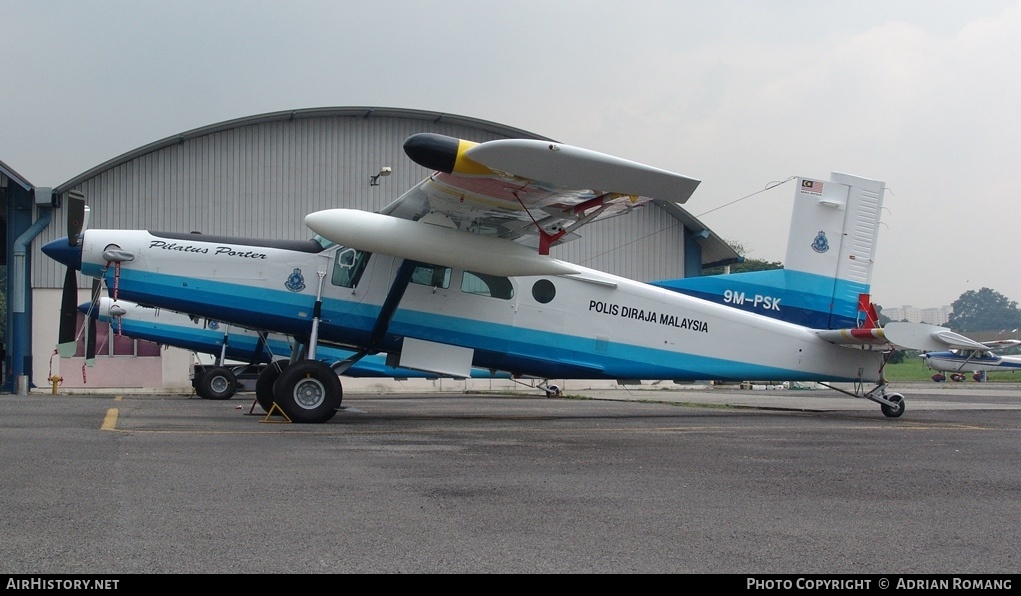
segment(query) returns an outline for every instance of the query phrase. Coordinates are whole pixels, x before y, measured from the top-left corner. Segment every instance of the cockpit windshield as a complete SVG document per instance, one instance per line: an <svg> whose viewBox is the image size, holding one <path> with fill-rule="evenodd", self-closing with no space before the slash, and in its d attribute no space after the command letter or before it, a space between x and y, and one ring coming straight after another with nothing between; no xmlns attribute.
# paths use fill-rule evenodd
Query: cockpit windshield
<svg viewBox="0 0 1021 596"><path fill-rule="evenodd" d="M323 251L337 245L333 242L318 234L315 234L311 240L322 246Z"/></svg>

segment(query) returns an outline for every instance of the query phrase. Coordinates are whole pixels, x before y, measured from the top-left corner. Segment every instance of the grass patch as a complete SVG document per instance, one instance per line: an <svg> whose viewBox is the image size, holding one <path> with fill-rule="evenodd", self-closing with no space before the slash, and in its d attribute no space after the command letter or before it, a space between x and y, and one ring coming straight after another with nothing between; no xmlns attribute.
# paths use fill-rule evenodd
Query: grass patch
<svg viewBox="0 0 1021 596"><path fill-rule="evenodd" d="M918 356L909 354L901 364L888 364L884 370L886 379L890 381L931 381L933 376L936 372L925 365L924 360ZM990 382L1021 382L1021 375L1009 372L989 372L986 379ZM966 371L967 382L973 382L971 371Z"/></svg>

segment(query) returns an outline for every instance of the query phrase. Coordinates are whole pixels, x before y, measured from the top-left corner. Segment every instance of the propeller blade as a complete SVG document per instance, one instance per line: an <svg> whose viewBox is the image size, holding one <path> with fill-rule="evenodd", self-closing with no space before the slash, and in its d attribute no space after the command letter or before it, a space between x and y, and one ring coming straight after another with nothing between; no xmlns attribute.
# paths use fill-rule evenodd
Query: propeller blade
<svg viewBox="0 0 1021 596"><path fill-rule="evenodd" d="M57 347L58 355L63 358L72 357L76 353L77 333L77 296L78 288L76 270L68 268L65 277L62 295Z"/></svg>
<svg viewBox="0 0 1021 596"><path fill-rule="evenodd" d="M67 196L67 235L69 246L77 246L79 240L79 236L82 232L85 224L86 208L84 197L82 193L75 191L70 191Z"/></svg>
<svg viewBox="0 0 1021 596"><path fill-rule="evenodd" d="M91 293L92 312L96 312L98 316L101 294L102 280L99 278L93 278Z"/></svg>

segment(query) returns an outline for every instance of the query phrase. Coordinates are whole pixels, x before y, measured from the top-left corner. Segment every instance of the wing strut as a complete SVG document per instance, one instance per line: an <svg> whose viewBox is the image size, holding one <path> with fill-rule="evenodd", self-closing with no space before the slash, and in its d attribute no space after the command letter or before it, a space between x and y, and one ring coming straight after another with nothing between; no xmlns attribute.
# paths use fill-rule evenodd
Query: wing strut
<svg viewBox="0 0 1021 596"><path fill-rule="evenodd" d="M552 244L567 234L591 221L607 209L606 199L615 197L613 193L605 193L573 207L570 211L575 214L586 214L568 227L561 228L555 233L546 232L515 191L514 196L536 227L539 237L539 255L548 256ZM584 213L592 208L596 208L588 214Z"/></svg>
<svg viewBox="0 0 1021 596"><path fill-rule="evenodd" d="M266 342L267 336L266 331L259 331L257 334L257 340L256 347L254 348L252 357L250 360L249 364L253 365L259 362L264 351L268 352L270 362L272 362L273 356L272 352L268 350L268 347Z"/></svg>
<svg viewBox="0 0 1021 596"><path fill-rule="evenodd" d="M368 354L378 352L388 327L405 292L410 283L412 274L419 263L415 261L404 259L399 267L370 335L367 348L360 351L343 361L333 364L332 368L339 374L343 374L352 366Z"/></svg>
<svg viewBox="0 0 1021 596"><path fill-rule="evenodd" d="M978 350L969 350L965 359L960 365L957 370L958 372L964 369L972 360L978 356L979 352Z"/></svg>
<svg viewBox="0 0 1021 596"><path fill-rule="evenodd" d="M399 268L371 333L369 340L369 348L378 349L400 302L406 290L410 283L412 274L419 263L415 261L404 259Z"/></svg>

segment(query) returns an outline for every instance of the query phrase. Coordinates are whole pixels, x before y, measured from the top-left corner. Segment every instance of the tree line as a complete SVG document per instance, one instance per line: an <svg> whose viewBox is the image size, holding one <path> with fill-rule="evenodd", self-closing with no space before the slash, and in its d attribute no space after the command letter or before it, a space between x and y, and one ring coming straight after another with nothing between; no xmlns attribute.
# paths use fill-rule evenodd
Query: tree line
<svg viewBox="0 0 1021 596"><path fill-rule="evenodd" d="M944 326L958 332L1000 332L1015 333L1021 330L1021 312L1017 302L992 289L984 287L979 290L968 290L952 303L952 312ZM889 322L890 318L884 318L877 304L881 323Z"/></svg>

